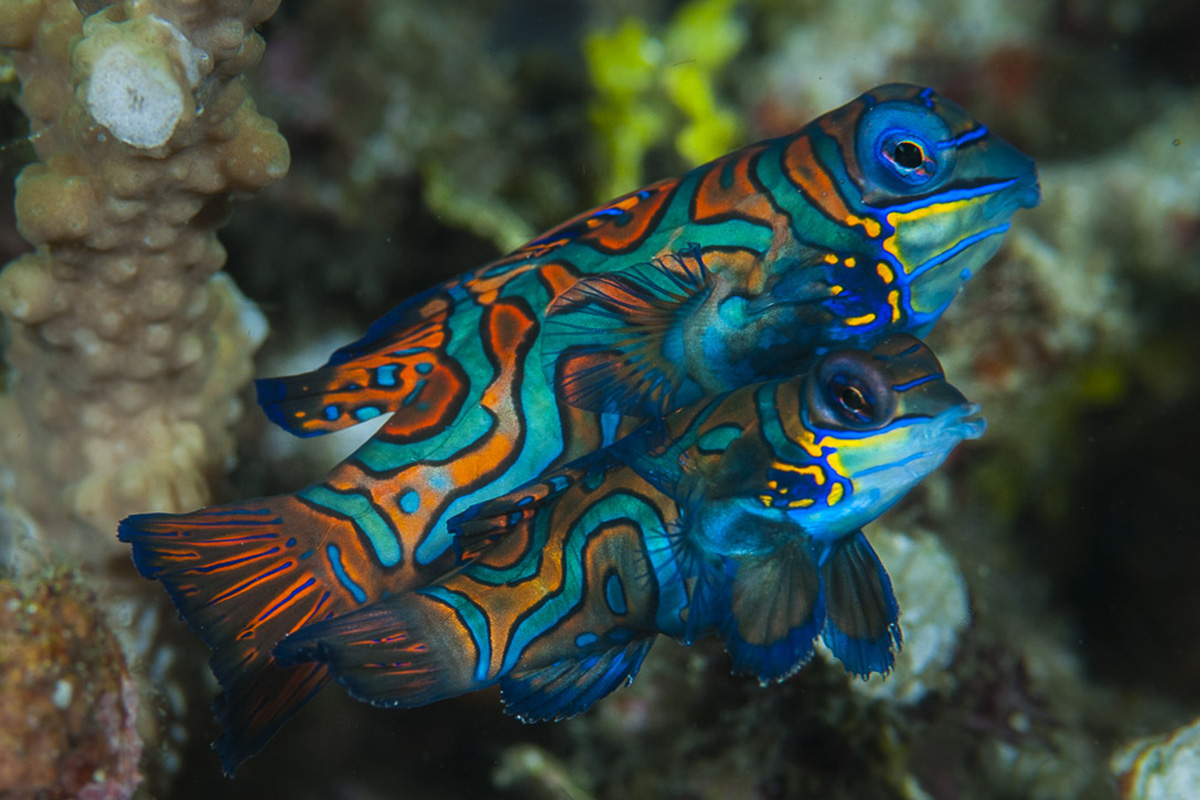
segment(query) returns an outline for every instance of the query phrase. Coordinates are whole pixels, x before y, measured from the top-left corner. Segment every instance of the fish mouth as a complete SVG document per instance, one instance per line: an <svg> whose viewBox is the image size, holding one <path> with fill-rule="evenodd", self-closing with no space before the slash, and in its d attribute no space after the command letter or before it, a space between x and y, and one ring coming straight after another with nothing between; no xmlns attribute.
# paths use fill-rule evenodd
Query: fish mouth
<svg viewBox="0 0 1200 800"><path fill-rule="evenodd" d="M1041 198L1040 184L1035 170L1029 172L1016 178L1011 185L994 194L986 203L983 210L984 217L990 221L1010 218L1019 208L1033 208L1040 204Z"/></svg>
<svg viewBox="0 0 1200 800"><path fill-rule="evenodd" d="M980 416L981 408L979 404L972 403L951 409L944 413L941 428L942 432L956 437L961 440L980 438L987 429L987 420Z"/></svg>

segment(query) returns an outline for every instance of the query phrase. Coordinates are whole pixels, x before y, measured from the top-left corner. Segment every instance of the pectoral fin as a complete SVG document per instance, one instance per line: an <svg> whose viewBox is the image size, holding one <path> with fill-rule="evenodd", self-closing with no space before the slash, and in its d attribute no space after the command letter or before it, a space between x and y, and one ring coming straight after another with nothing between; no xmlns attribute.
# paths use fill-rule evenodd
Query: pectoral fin
<svg viewBox="0 0 1200 800"><path fill-rule="evenodd" d="M639 416L656 416L700 396L700 387L686 375L684 333L686 318L707 295L711 278L697 247L687 250L617 272L585 277L557 298L547 310L542 336L543 362L548 380L560 390L570 405L585 410Z"/></svg>
<svg viewBox="0 0 1200 800"><path fill-rule="evenodd" d="M730 587L728 614L721 627L726 647L733 661L733 672L754 674L763 683L785 679L806 664L814 653L814 642L825 622L825 611L819 572L810 546L806 540L792 540L766 555L731 557L736 567Z"/></svg>
<svg viewBox="0 0 1200 800"><path fill-rule="evenodd" d="M851 673L865 678L874 672L886 675L893 667L895 654L901 648L902 636L898 623L899 610L888 575L862 532L840 539L825 555L821 568L827 607L827 621L823 634L823 640Z"/></svg>

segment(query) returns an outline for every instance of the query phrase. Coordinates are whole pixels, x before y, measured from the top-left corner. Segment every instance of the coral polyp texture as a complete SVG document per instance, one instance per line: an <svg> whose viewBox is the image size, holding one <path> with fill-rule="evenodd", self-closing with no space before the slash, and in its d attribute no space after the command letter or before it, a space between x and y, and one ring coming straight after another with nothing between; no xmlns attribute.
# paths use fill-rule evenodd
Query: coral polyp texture
<svg viewBox="0 0 1200 800"><path fill-rule="evenodd" d="M70 0L0 0L0 37L21 82L20 105L31 120L32 141L40 160L20 172L15 202L19 232L36 248L9 263L0 275L0 308L9 326L10 393L0 401L0 455L11 478L10 502L21 504L43 528L109 531L117 518L133 510L189 508L210 500L210 482L224 471L234 452L230 426L242 413L237 394L251 375L251 355L265 331L262 317L219 272L226 254L216 236L233 194L257 191L285 175L289 149L273 123L257 112L240 75L259 60L264 44L252 28L273 14L278 0L79 2L88 18ZM80 539L74 557L98 560L116 552L106 534Z"/></svg>
<svg viewBox="0 0 1200 800"><path fill-rule="evenodd" d="M137 690L117 641L107 626L94 595L69 574L56 574L39 581L36 588L27 590L8 580L0 580L0 715L0 798L84 798L88 800L114 800L129 797L142 781L138 768L143 742L135 727L138 705Z"/></svg>

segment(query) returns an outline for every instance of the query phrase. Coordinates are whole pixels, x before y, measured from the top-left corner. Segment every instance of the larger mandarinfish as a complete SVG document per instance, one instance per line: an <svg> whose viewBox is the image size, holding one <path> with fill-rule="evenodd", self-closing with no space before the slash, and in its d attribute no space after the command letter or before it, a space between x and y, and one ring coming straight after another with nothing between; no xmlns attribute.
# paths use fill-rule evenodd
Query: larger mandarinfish
<svg viewBox="0 0 1200 800"><path fill-rule="evenodd" d="M280 668L271 653L277 642L300 627L430 583L458 563L447 519L614 441L617 431L702 398L760 381L799 374L818 356L834 348L872 345L891 333L926 333L966 281L997 249L1016 209L1037 204L1039 193L1034 163L931 89L892 84L873 90L790 135L754 144L674 179L661 181L567 222L506 257L445 282L401 304L311 374L259 381L259 399L270 419L301 436L322 434L391 412L382 429L327 476L298 492L180 515L137 515L122 522L120 538L134 542L138 568L149 577L177 576L167 583L182 614L213 650L212 668L225 692L215 706L225 730L216 744L228 772L253 753L329 678L323 663Z"/></svg>
<svg viewBox="0 0 1200 800"><path fill-rule="evenodd" d="M449 522L467 565L415 591L381 599L346 615L300 627L274 650L281 663L325 662L354 697L384 706L413 707L498 683L508 712L527 720L561 719L578 713L632 678L659 633L689 643L710 632L721 636L737 670L766 682L784 679L809 661L819 635L850 672L861 676L889 671L901 639L898 607L886 572L860 530L938 466L962 439L979 437L985 426L975 407L946 381L936 358L919 340L901 333L871 350L839 350L822 357L807 376L755 384L690 405L507 495L483 502Z"/></svg>

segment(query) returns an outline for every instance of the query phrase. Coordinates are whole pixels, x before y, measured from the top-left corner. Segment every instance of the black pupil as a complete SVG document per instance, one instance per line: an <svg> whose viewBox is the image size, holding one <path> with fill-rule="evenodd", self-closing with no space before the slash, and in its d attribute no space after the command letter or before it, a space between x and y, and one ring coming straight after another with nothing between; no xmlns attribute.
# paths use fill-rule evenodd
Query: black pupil
<svg viewBox="0 0 1200 800"><path fill-rule="evenodd" d="M868 418L871 416L871 411L870 404L861 390L853 386L844 386L839 391L838 398L842 405L848 410L861 417Z"/></svg>
<svg viewBox="0 0 1200 800"><path fill-rule="evenodd" d="M921 147L915 143L910 141L902 141L896 145L893 153L893 157L896 163L900 166L907 169L915 169L924 163L924 154Z"/></svg>

